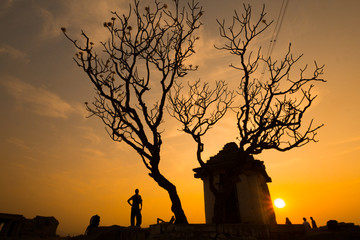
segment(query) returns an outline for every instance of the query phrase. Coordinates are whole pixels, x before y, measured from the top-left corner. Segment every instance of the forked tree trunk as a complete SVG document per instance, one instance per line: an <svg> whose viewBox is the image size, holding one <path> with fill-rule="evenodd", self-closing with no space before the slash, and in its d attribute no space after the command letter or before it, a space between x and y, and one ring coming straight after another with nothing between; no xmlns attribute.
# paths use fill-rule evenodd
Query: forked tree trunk
<svg viewBox="0 0 360 240"><path fill-rule="evenodd" d="M175 216L175 224L188 224L188 222L185 214L182 207L180 199L177 193L176 187L160 173L158 169L154 170L152 170L152 172L148 174L158 183L160 187L164 188L168 193L170 197L172 204L171 209Z"/></svg>

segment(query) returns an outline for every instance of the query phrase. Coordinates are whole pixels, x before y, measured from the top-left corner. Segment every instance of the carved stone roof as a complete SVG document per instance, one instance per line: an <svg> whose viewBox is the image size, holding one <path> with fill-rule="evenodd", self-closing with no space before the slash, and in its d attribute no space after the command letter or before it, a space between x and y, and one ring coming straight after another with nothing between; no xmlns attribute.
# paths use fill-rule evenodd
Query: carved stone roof
<svg viewBox="0 0 360 240"><path fill-rule="evenodd" d="M201 178L207 175L211 174L215 174L223 169L224 171L239 174L251 171L260 173L264 176L267 182L271 182L271 178L267 175L263 161L255 160L252 155L246 155L242 154L238 147L237 143L231 142L232 143L227 143L219 153L214 156L210 157L210 159L206 162L204 167L206 170L202 168L197 168L193 169L195 173L195 178ZM228 171L227 170L232 170Z"/></svg>

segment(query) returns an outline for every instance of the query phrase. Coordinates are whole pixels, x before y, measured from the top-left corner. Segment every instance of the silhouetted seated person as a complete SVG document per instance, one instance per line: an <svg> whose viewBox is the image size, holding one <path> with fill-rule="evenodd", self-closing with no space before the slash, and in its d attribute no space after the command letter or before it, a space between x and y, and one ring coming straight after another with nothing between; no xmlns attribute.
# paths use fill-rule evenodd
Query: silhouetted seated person
<svg viewBox="0 0 360 240"><path fill-rule="evenodd" d="M139 194L139 190L137 189L136 188L135 193L131 198L129 198L127 202L131 205L131 226L134 226L134 221L136 217L136 226L139 227L140 227L142 220L141 209L142 211L142 199L140 195Z"/></svg>
<svg viewBox="0 0 360 240"><path fill-rule="evenodd" d="M286 217L286 219L285 224L288 225L292 225L292 224L288 217Z"/></svg>
<svg viewBox="0 0 360 240"><path fill-rule="evenodd" d="M175 222L175 218L176 217L172 216L169 222L165 222L165 221L159 218L157 218L157 224L168 224L166 223L171 224L173 224Z"/></svg>
<svg viewBox="0 0 360 240"><path fill-rule="evenodd" d="M303 224L305 228L306 231L310 230L311 228L309 221L308 223L305 217L302 219L304 220Z"/></svg>
<svg viewBox="0 0 360 240"><path fill-rule="evenodd" d="M87 228L85 232L85 235L90 235L93 229L97 228L99 225L100 221L100 217L97 215L95 215L91 217L89 226Z"/></svg>
<svg viewBox="0 0 360 240"><path fill-rule="evenodd" d="M314 217L310 217L311 221L311 224L313 229L317 229L317 225L314 219L312 218Z"/></svg>

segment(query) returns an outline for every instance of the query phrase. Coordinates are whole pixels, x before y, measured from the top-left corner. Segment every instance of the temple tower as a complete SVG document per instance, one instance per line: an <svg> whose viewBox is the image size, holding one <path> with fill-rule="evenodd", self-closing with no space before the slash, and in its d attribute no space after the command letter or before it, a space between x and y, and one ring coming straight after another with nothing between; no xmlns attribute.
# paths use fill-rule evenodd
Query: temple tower
<svg viewBox="0 0 360 240"><path fill-rule="evenodd" d="M204 189L206 224L220 224L247 223L259 225L271 225L276 224L276 220L272 202L267 184L271 179L266 172L265 167L262 161L256 160L251 156L242 156L236 143L227 143L224 147L218 154L210 158L206 163L204 167L194 169L195 178L203 179Z"/></svg>

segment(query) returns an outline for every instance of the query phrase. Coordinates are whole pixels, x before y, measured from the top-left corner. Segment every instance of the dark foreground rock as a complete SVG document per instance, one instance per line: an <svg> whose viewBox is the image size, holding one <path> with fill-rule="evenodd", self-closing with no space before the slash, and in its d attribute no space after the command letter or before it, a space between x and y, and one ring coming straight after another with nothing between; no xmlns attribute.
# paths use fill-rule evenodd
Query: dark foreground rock
<svg viewBox="0 0 360 240"><path fill-rule="evenodd" d="M307 232L302 224L284 225L277 225L270 228L267 226L260 226L245 224L221 224L217 225L203 224L191 224L183 225L161 224L152 225L148 228L141 228L114 226L108 227L100 227L86 236L84 235L74 237L62 238L62 240L151 240L360 240L360 227L349 224L340 226L335 230L330 230L326 227L322 227L318 229L313 229Z"/></svg>
<svg viewBox="0 0 360 240"><path fill-rule="evenodd" d="M0 239L36 239L40 238L45 239L50 239L59 238L56 234L56 230L59 223L54 217L50 217L38 216L32 219L28 219L21 215L15 214L0 213Z"/></svg>

